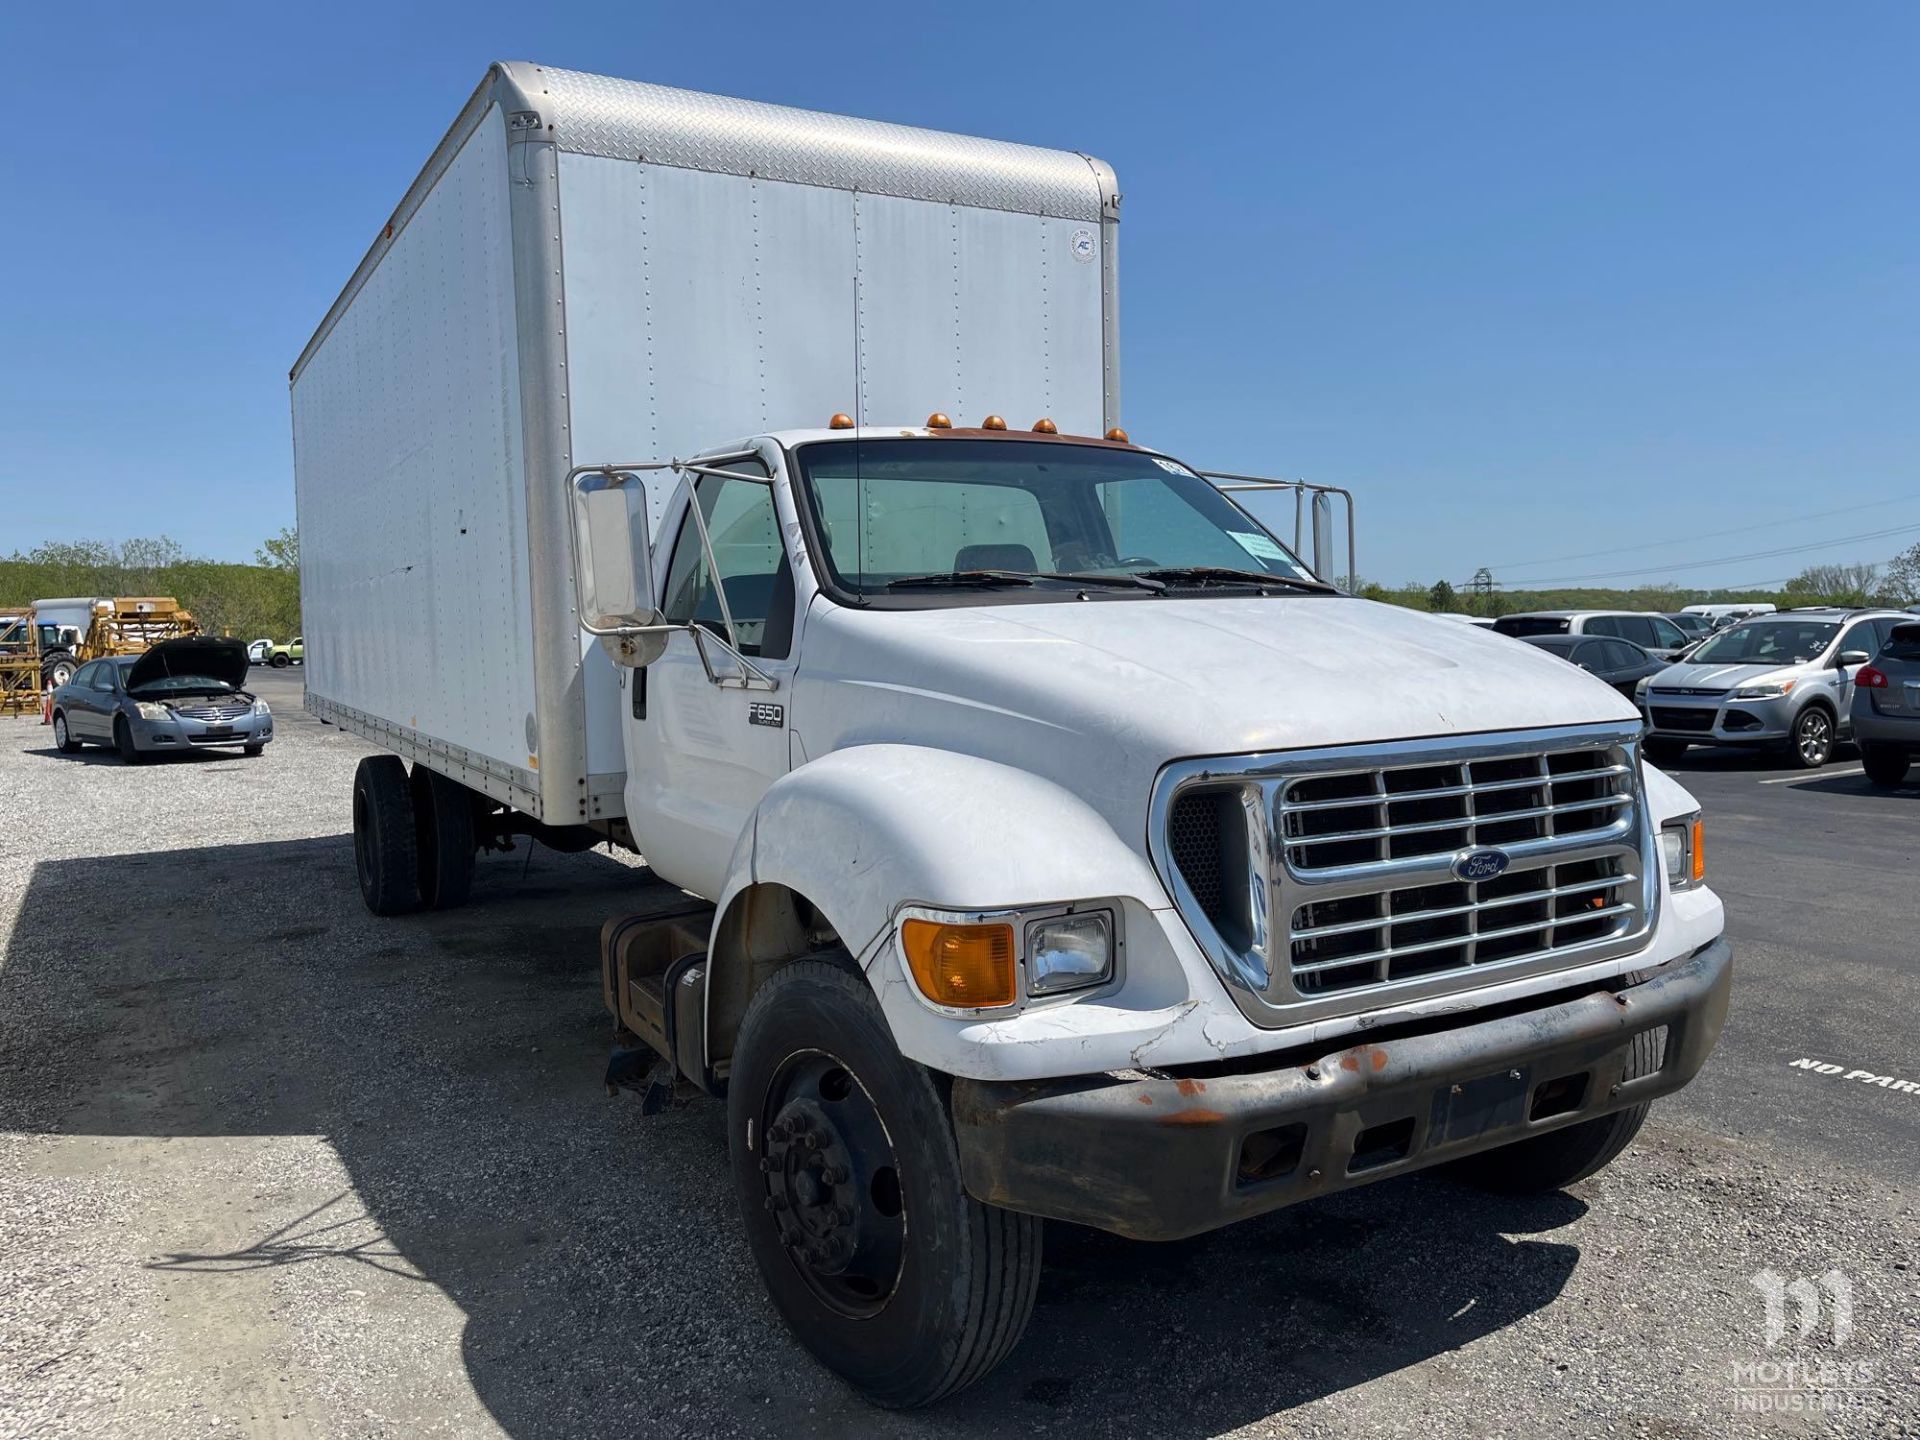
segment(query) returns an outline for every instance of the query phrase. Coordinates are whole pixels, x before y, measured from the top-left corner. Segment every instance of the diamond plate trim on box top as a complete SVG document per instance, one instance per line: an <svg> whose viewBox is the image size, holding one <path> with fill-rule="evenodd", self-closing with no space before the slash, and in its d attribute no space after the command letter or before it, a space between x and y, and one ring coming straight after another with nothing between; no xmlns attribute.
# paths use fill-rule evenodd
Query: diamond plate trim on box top
<svg viewBox="0 0 1920 1440"><path fill-rule="evenodd" d="M1094 164L1084 155L816 112L523 63L501 66L539 108L559 149L576 153L930 201L1090 221L1102 219L1102 198Z"/></svg>

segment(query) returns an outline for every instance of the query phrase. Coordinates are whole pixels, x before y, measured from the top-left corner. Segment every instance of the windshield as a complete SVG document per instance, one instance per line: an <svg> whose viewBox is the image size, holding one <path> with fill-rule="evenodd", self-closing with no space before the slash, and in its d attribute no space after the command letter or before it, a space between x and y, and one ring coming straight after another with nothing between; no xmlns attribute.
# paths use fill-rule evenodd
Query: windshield
<svg viewBox="0 0 1920 1440"><path fill-rule="evenodd" d="M1807 663L1816 659L1828 648L1838 631L1838 624L1831 622L1768 620L1743 623L1722 631L1704 643L1688 657L1689 663L1716 664L1759 664L1778 666Z"/></svg>
<svg viewBox="0 0 1920 1440"><path fill-rule="evenodd" d="M1566 633L1569 625L1568 618L1562 617L1521 615L1501 617L1494 622L1495 633L1518 638Z"/></svg>
<svg viewBox="0 0 1920 1440"><path fill-rule="evenodd" d="M1326 588L1271 535L1206 481L1176 462L1121 448L1053 442L909 438L894 440L815 443L795 452L830 577L841 589L865 596L944 592L949 604L963 592L985 590L998 601L1012 588L1030 588L1070 599L1079 581L1102 581L1122 592L1155 593L1191 586Z"/></svg>

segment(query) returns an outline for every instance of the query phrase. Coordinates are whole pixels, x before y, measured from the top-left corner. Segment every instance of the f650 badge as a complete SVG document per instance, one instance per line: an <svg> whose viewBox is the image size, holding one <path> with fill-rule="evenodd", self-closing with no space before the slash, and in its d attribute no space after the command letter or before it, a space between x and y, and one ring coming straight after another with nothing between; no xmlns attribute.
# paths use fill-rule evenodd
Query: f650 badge
<svg viewBox="0 0 1920 1440"><path fill-rule="evenodd" d="M768 702L752 702L748 708L749 724L778 728L784 726L784 707L780 704Z"/></svg>

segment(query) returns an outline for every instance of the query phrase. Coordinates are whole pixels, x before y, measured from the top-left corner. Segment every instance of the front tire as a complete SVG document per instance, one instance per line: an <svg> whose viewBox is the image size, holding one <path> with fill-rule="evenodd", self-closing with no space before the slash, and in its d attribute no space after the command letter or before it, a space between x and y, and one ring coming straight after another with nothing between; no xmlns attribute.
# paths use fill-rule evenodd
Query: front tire
<svg viewBox="0 0 1920 1440"><path fill-rule="evenodd" d="M1036 1218L981 1204L964 1194L951 1124L937 1076L899 1054L878 1002L862 976L829 960L802 960L778 970L756 993L741 1026L728 1087L730 1149L738 1199L751 1250L775 1306L799 1341L822 1363L881 1405L903 1409L932 1403L985 1376L1009 1354L1030 1317L1040 1270L1042 1223Z"/></svg>
<svg viewBox="0 0 1920 1440"><path fill-rule="evenodd" d="M67 720L63 711L55 711L52 720L54 741L59 752L67 754L78 753L82 747L82 742L72 736L69 730Z"/></svg>
<svg viewBox="0 0 1920 1440"><path fill-rule="evenodd" d="M472 794L465 787L416 763L409 781L414 818L418 889L421 903L427 909L450 909L464 904L470 895L474 866L475 841Z"/></svg>
<svg viewBox="0 0 1920 1440"><path fill-rule="evenodd" d="M271 668L285 668L291 664L290 657L283 653L276 653L271 656L268 662Z"/></svg>
<svg viewBox="0 0 1920 1440"><path fill-rule="evenodd" d="M1835 728L1833 718L1821 704L1809 704L1795 720L1788 748L1789 757L1797 767L1810 770L1823 767L1831 757L1834 745Z"/></svg>
<svg viewBox="0 0 1920 1440"><path fill-rule="evenodd" d="M120 758L126 765L140 765L145 758L135 745L130 726L124 716L116 716L113 731L115 747Z"/></svg>
<svg viewBox="0 0 1920 1440"><path fill-rule="evenodd" d="M1902 785L1905 781L1911 761L1910 753L1900 748L1863 741L1860 747L1862 763L1867 778L1875 785L1892 788Z"/></svg>
<svg viewBox="0 0 1920 1440"><path fill-rule="evenodd" d="M1457 1161L1455 1169L1461 1179L1488 1190L1511 1195L1557 1191L1593 1175L1617 1158L1638 1134L1649 1112L1649 1101ZM1623 1080L1654 1073L1660 1067L1662 1041L1652 1030L1633 1038Z"/></svg>
<svg viewBox="0 0 1920 1440"><path fill-rule="evenodd" d="M362 758L355 773L353 800L354 844L357 876L364 903L374 915L389 916L407 913L419 907L419 893L416 866L415 822L405 763L393 754L382 754Z"/></svg>

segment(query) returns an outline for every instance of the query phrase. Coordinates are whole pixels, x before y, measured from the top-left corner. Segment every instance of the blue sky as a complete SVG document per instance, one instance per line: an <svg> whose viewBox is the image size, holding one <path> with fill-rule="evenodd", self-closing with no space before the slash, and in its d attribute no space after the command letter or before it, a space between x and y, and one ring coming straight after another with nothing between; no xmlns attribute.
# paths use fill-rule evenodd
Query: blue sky
<svg viewBox="0 0 1920 1440"><path fill-rule="evenodd" d="M1464 577L1483 563L1514 583L1628 570L1700 584L1778 581L1814 560L1884 559L1920 538L1920 195L1914 181L1920 7L1708 4L1262 6L892 6L395 4L4 7L0 36L10 60L9 144L0 152L7 281L0 312L0 553L47 539L169 533L197 552L240 559L293 516L285 370L490 59L514 58L1097 153L1117 167L1126 196L1121 251L1124 412L1135 437L1207 466L1309 476L1360 494L1362 574L1388 582ZM1693 563L1852 536L1820 549L1713 566Z"/></svg>

